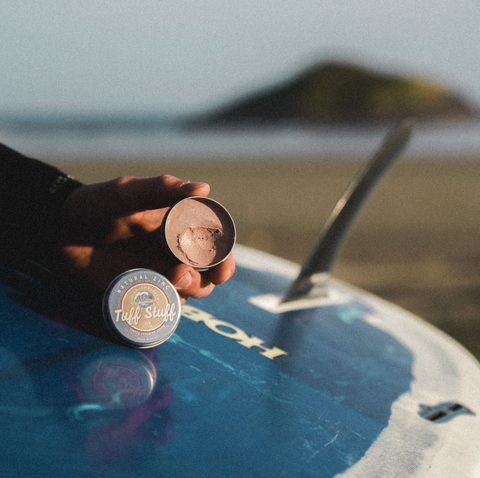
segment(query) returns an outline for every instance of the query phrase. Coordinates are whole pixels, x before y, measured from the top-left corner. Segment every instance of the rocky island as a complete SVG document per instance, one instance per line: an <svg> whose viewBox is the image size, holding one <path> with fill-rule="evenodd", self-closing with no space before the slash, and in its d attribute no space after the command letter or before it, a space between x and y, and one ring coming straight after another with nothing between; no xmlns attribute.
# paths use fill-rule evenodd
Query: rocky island
<svg viewBox="0 0 480 478"><path fill-rule="evenodd" d="M217 109L196 117L190 124L194 126L210 126L269 125L281 123L314 124L372 124L388 121L397 121L407 117L430 121L468 119L477 117L477 109L455 92L435 81L427 79L384 73L354 64L342 62L327 62L317 64L284 82L246 96Z"/></svg>

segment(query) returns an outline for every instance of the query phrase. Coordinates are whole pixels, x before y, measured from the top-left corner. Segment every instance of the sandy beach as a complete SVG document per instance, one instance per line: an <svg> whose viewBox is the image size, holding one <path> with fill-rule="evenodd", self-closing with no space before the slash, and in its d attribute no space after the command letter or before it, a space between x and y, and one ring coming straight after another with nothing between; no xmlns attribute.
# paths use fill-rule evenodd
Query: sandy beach
<svg viewBox="0 0 480 478"><path fill-rule="evenodd" d="M441 328L465 345L473 354L480 358L480 242L477 238L480 234L480 157L447 158L413 158L405 157L396 163L373 192L357 219L334 269L335 276L396 303ZM348 158L293 158L289 159L267 158L214 161L187 158L159 157L129 162L110 160L55 162L58 167L85 182L97 182L125 174L145 177L167 173L193 181L207 181L211 186L211 197L225 205L235 219L239 242L301 263L315 243L324 222L348 183L363 165L360 160Z"/></svg>

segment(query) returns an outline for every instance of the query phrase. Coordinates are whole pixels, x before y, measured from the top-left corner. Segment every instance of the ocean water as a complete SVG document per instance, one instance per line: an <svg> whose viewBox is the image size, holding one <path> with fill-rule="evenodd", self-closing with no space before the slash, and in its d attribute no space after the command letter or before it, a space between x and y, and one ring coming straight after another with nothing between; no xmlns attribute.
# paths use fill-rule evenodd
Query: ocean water
<svg viewBox="0 0 480 478"><path fill-rule="evenodd" d="M188 130L171 121L160 124L111 125L106 127L83 121L81 125L70 122L66 127L26 127L0 122L0 141L28 155L44 159L52 158L96 160L112 158L138 160L159 157L168 157L191 160L208 158L230 160L238 160L242 158L264 158L275 159L317 156L319 161L332 157L345 158L367 155L376 149L388 132L390 126L372 127L315 127L308 128L296 126ZM411 158L420 156L453 160L467 156L480 157L480 122L464 122L466 123L418 124L405 156Z"/></svg>

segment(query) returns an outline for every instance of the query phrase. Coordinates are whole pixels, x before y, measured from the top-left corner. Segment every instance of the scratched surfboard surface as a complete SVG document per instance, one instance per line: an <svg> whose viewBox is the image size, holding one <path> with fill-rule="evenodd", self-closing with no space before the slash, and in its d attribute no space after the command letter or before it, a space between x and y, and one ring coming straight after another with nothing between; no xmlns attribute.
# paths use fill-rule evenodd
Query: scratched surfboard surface
<svg viewBox="0 0 480 478"><path fill-rule="evenodd" d="M93 304L71 303L44 290L42 284L10 267L2 266L0 278L1 341L0 346L0 455L3 477L110 477L163 476L170 477L198 477L477 476L479 468L480 371L474 359L451 339L400 309L332 279L324 295L313 301L286 307L277 301L294 278L297 266L238 246L235 251L238 267L234 278L205 299L188 301L174 336L156 349L138 351L118 345L71 325L77 322L102 323L100 310Z"/></svg>

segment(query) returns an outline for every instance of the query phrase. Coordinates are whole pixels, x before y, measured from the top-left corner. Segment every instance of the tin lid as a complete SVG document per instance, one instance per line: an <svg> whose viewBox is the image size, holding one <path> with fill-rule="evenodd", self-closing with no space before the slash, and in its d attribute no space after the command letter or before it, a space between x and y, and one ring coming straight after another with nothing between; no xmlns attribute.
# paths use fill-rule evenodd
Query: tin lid
<svg viewBox="0 0 480 478"><path fill-rule="evenodd" d="M162 275L154 271L146 269L134 269L123 273L112 282L105 293L103 301L103 315L109 329L121 342L135 348L148 348L157 346L167 340L174 332L179 322L181 314L181 305L180 298L174 286Z"/></svg>
<svg viewBox="0 0 480 478"><path fill-rule="evenodd" d="M203 270L214 267L224 261L230 254L235 244L236 234L234 222L227 210L218 202L210 198L194 196L181 200L169 209L162 224L163 238L166 248L176 260L191 266L198 270Z"/></svg>

